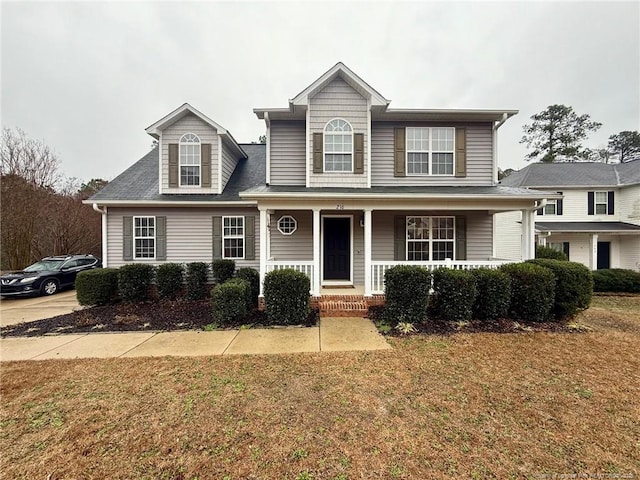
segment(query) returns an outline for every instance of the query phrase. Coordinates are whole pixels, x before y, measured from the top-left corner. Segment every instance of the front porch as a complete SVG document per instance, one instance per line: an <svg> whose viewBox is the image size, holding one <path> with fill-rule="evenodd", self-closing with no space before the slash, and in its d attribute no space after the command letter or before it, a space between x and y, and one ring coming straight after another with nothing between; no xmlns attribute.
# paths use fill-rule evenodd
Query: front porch
<svg viewBox="0 0 640 480"><path fill-rule="evenodd" d="M344 298L352 293L368 301L384 293L384 273L395 265L416 265L432 270L443 267L458 269L496 268L510 260L495 258L495 213L518 210L522 213L521 236L523 259L533 258L535 254L534 211L543 204L547 193L500 187L373 187L368 189L335 188L273 187L267 186L241 193L242 198L257 200L260 215L259 232L261 286L267 273L274 270L290 268L302 272L310 278L310 294L318 298ZM340 288L329 294L327 288Z"/></svg>

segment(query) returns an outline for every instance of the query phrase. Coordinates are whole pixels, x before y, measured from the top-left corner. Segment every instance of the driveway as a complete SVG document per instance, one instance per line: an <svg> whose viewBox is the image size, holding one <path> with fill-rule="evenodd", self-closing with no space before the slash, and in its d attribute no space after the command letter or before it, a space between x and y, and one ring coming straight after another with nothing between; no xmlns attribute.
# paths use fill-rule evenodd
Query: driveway
<svg viewBox="0 0 640 480"><path fill-rule="evenodd" d="M9 298L3 297L0 301L0 326L5 326L25 322L49 318L68 313L79 307L76 297L76 290L67 290L52 296L42 297L15 298Z"/></svg>

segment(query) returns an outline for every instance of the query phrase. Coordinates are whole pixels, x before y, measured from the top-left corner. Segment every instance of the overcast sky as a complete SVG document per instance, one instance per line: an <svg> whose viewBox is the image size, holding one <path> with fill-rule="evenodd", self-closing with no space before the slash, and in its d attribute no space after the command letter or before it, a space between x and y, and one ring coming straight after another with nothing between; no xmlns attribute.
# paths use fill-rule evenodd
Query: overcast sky
<svg viewBox="0 0 640 480"><path fill-rule="evenodd" d="M578 114L588 113L604 126L588 140L588 147L605 146L608 136L623 130L640 130L640 1L621 3L606 2L462 3L446 2L376 3L207 2L187 3L143 2L1 3L1 126L22 128L30 136L44 141L59 154L64 175L86 180L98 178L112 179L147 152L152 140L144 129L186 101L232 132L238 142L256 141L266 128L251 111L256 107L280 107L340 60L391 101L391 108L479 108L520 110L499 130L499 167L522 169L527 151L519 141L530 116L555 103L572 106Z"/></svg>

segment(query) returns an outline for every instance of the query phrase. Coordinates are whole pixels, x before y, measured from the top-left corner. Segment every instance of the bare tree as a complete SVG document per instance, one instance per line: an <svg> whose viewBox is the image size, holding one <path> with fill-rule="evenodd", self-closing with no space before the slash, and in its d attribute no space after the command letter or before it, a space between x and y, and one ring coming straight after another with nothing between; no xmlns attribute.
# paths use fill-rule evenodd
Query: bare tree
<svg viewBox="0 0 640 480"><path fill-rule="evenodd" d="M14 131L8 128L4 128L2 134L2 142L0 146L0 176L15 175L22 177L29 183L38 187L54 188L62 178L59 169L60 161L51 149L41 141L29 138L24 131L18 128Z"/></svg>

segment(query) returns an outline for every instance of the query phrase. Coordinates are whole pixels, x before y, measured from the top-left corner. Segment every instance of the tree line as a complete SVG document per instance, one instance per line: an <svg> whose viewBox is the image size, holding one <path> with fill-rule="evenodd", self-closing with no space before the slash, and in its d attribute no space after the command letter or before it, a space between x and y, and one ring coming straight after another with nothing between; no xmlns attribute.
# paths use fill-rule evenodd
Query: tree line
<svg viewBox="0 0 640 480"><path fill-rule="evenodd" d="M523 126L524 134L520 142L525 144L530 151L524 158L528 161L538 161L548 163L560 161L597 161L607 163L614 158L621 162L629 162L640 158L640 133L636 131L622 131L609 137L607 146L594 149L583 146L583 142L588 138L589 133L597 131L603 124L592 120L589 114L578 115L570 106L555 104L549 106L544 110L530 117L532 122Z"/></svg>
<svg viewBox="0 0 640 480"><path fill-rule="evenodd" d="M65 178L60 169L60 160L54 151L41 141L29 138L23 130L4 128L2 132L0 175L0 270L19 270L46 256L83 253L101 256L101 215L93 210L92 206L82 204L82 200L87 199L108 183L100 178L83 183L74 178Z"/></svg>

